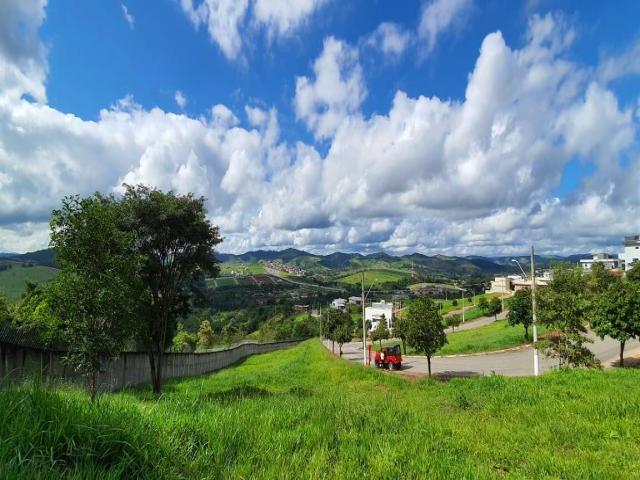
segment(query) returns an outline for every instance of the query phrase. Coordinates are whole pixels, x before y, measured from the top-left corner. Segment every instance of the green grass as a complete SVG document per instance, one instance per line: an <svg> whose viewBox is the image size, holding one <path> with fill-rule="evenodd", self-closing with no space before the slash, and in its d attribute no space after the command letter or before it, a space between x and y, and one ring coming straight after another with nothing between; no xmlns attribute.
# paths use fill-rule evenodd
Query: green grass
<svg viewBox="0 0 640 480"><path fill-rule="evenodd" d="M370 270L365 270L365 285L380 284L402 280L410 276L409 273L397 270L385 269L372 269ZM338 282L353 285L361 283L362 277L361 271L352 274L338 278Z"/></svg>
<svg viewBox="0 0 640 480"><path fill-rule="evenodd" d="M448 343L438 351L436 355L446 355L475 353L495 351L518 346L531 342L531 327L529 330L529 341L524 339L524 328L520 326L511 327L504 319L499 321L477 328L449 333L447 335ZM546 330L543 326L539 326L539 334L543 334ZM386 341L383 345L397 344L397 341ZM417 354L414 350L408 346L408 354Z"/></svg>
<svg viewBox="0 0 640 480"><path fill-rule="evenodd" d="M28 281L35 283L40 283L48 281L55 277L58 271L57 269L36 265L29 267L22 267L23 264L18 262L10 262L13 266L11 269L0 271L0 292L11 302L16 301L26 289L26 285Z"/></svg>
<svg viewBox="0 0 640 480"><path fill-rule="evenodd" d="M507 378L492 376L476 379L455 379L447 383L409 380L332 358L314 339L293 349L252 357L235 367L214 374L167 384L160 400L143 390L103 396L94 406L78 389L47 390L27 387L0 390L0 478L68 478L87 479L142 478L157 479L204 478L423 478L445 479L524 478L638 478L640 455L637 430L640 419L640 370L619 370L603 372L576 371L547 374L539 378Z"/></svg>
<svg viewBox="0 0 640 480"><path fill-rule="evenodd" d="M220 263L221 275L229 275L233 274L238 275L265 274L266 270L262 264L258 263L228 262Z"/></svg>

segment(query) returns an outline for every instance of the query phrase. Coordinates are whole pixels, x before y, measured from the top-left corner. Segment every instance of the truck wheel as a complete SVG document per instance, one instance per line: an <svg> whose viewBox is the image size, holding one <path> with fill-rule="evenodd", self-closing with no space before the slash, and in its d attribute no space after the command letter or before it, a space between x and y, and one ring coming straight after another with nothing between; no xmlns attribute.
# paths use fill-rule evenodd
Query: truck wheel
<svg viewBox="0 0 640 480"><path fill-rule="evenodd" d="M397 370L401 370L402 366L402 364L401 363L397 363L395 366L396 371Z"/></svg>

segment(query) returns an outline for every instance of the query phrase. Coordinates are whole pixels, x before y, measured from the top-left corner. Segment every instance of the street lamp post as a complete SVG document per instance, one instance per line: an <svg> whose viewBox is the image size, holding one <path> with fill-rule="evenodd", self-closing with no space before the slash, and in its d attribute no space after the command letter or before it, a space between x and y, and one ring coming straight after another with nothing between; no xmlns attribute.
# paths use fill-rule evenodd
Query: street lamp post
<svg viewBox="0 0 640 480"><path fill-rule="evenodd" d="M531 266L532 288L532 316L533 330L534 352L534 376L539 376L539 359L538 350L536 345L538 340L537 329L536 304L535 287L536 287L534 255L534 247L532 244L531 251Z"/></svg>

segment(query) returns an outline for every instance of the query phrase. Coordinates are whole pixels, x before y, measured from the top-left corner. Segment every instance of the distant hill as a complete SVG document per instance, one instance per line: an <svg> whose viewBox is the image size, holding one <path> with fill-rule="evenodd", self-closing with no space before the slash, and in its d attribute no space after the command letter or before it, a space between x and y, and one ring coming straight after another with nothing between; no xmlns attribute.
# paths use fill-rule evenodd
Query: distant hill
<svg viewBox="0 0 640 480"><path fill-rule="evenodd" d="M53 268L59 268L59 265L55 261L55 254L53 249L50 248L22 254L19 254L8 257L12 260L19 262L31 262L43 266L47 266Z"/></svg>

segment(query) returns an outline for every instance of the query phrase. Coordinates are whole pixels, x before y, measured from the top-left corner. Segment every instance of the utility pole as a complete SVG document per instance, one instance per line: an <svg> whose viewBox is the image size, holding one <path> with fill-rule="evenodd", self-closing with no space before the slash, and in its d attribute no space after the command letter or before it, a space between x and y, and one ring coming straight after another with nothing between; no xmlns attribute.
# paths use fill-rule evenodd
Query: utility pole
<svg viewBox="0 0 640 480"><path fill-rule="evenodd" d="M366 333L365 310L365 302L364 285L364 281L365 275L363 269L362 273L361 286L361 294L362 316L362 324L363 346L363 365L366 366L367 364L367 358L366 337Z"/></svg>
<svg viewBox="0 0 640 480"><path fill-rule="evenodd" d="M322 312L321 303L320 301L319 308L320 328L320 338L321 342L323 341L322 330Z"/></svg>
<svg viewBox="0 0 640 480"><path fill-rule="evenodd" d="M534 258L535 254L534 247L532 244L531 251L531 273L532 283L531 287L532 299L532 314L533 330L534 352L534 376L539 376L539 357L538 350L536 344L538 340L537 329L536 304L535 289L536 285L535 274L535 267Z"/></svg>
<svg viewBox="0 0 640 480"><path fill-rule="evenodd" d="M462 293L462 323L466 322L465 321L465 298L464 294L465 292L463 288Z"/></svg>

